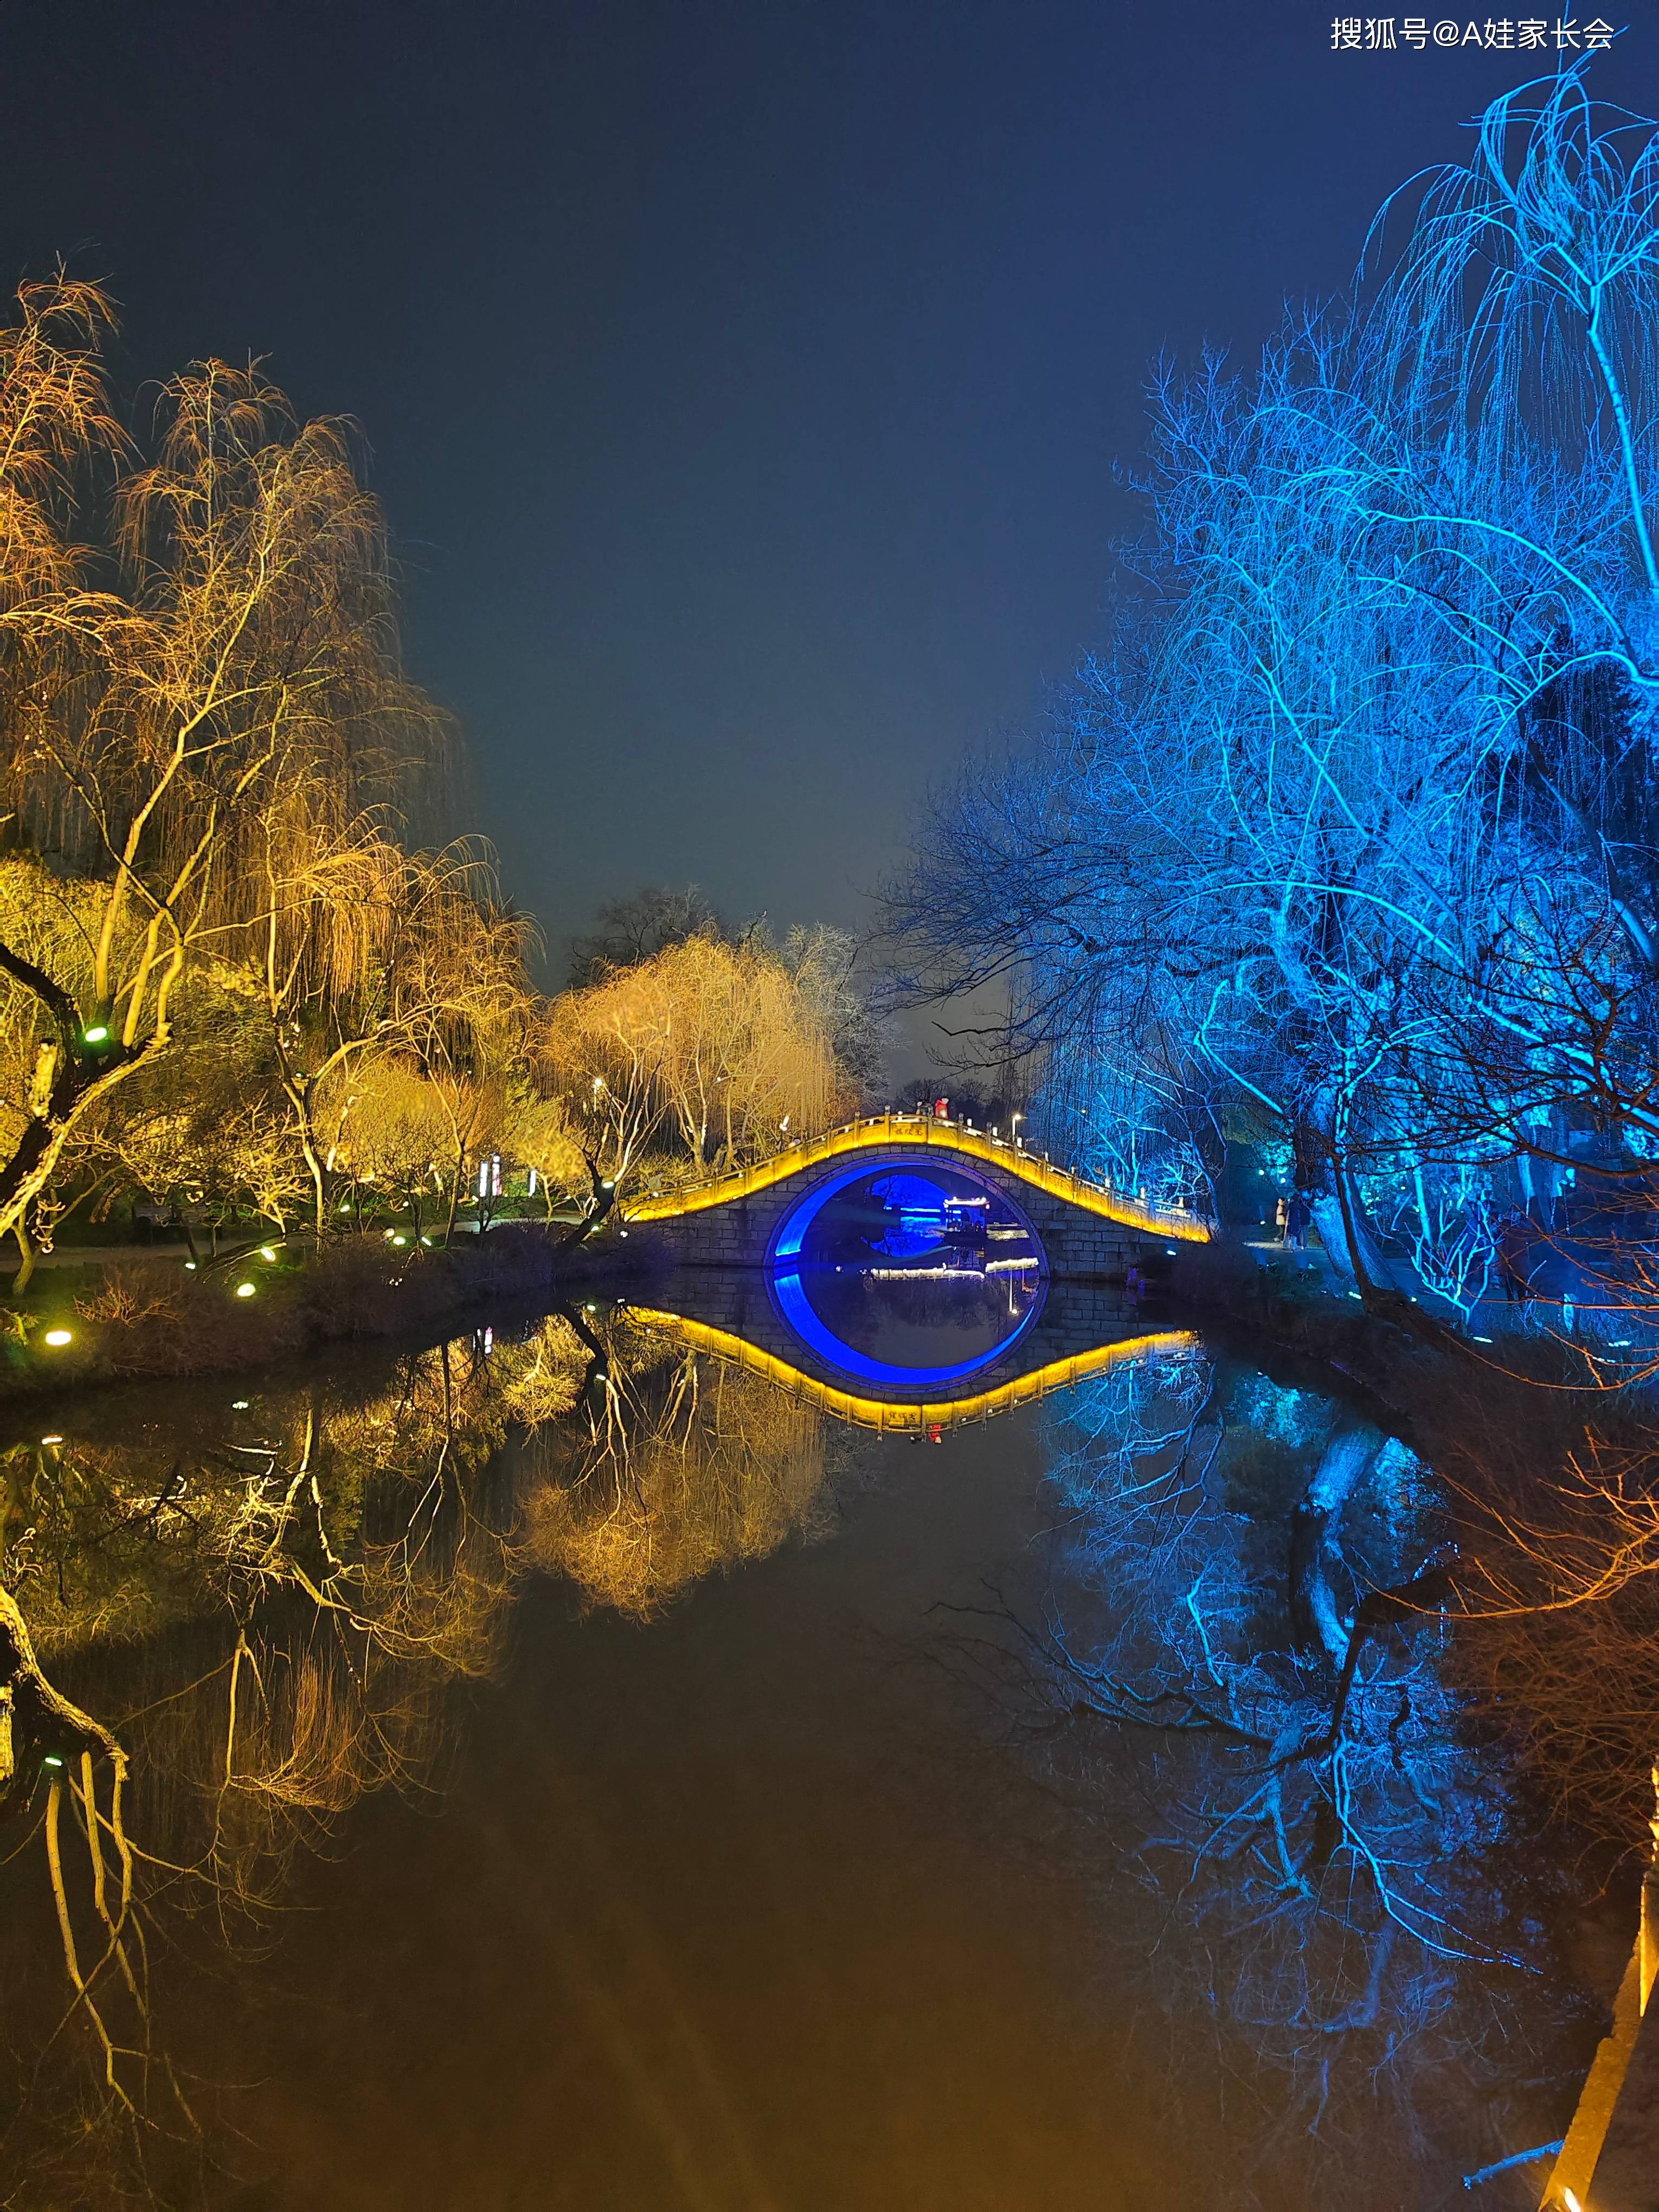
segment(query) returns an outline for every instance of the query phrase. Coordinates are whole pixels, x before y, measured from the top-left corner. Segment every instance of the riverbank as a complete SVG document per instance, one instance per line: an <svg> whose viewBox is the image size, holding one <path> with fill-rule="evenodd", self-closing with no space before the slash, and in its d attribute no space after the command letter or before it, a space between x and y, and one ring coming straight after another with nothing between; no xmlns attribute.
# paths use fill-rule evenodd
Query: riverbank
<svg viewBox="0 0 1659 2212"><path fill-rule="evenodd" d="M347 1237L301 1260L278 1246L252 1248L228 1264L191 1270L165 1255L131 1254L35 1278L27 1302L0 1309L0 1399L144 1378L180 1378L263 1369L336 1342L418 1336L465 1322L475 1310L505 1304L545 1303L604 1284L636 1283L652 1274L651 1252L643 1239L632 1255L610 1243L570 1249L563 1231L514 1221L443 1249L401 1249L380 1234Z"/></svg>
<svg viewBox="0 0 1659 2212"><path fill-rule="evenodd" d="M1565 1344L1547 1334L1510 1334L1498 1340L1462 1335L1428 1316L1389 1316L1371 1310L1318 1269L1247 1246L1219 1243L1182 1249L1164 1280L1164 1293L1173 1312L1223 1334L1247 1338L1258 1352L1269 1347L1306 1370L1310 1387L1341 1389L1382 1425L1437 1463L1502 1431L1535 1469L1547 1455L1557 1463L1593 1413L1600 1425L1646 1427L1627 1394L1596 1385ZM1524 1434L1516 1434L1516 1414L1527 1408Z"/></svg>

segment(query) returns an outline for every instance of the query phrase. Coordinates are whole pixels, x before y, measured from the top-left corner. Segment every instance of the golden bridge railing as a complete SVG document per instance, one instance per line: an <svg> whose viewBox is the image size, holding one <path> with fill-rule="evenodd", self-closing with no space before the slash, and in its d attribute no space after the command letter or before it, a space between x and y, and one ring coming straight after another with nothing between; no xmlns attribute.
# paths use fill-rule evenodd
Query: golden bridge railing
<svg viewBox="0 0 1659 2212"><path fill-rule="evenodd" d="M755 1195L811 1167L854 1152L899 1144L930 1148L988 1163L1044 1193L1121 1225L1186 1242L1208 1242L1210 1230L1188 1212L1153 1207L1082 1178L1016 1144L925 1113L913 1115L889 1113L859 1120L816 1139L806 1139L750 1167L674 1190L630 1197L623 1206L623 1217L630 1223L659 1222Z"/></svg>

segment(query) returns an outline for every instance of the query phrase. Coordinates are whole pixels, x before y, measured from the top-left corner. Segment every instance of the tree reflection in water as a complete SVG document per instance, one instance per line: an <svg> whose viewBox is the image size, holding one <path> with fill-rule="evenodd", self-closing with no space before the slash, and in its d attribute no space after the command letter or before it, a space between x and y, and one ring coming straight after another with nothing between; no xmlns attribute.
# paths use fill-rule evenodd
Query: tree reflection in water
<svg viewBox="0 0 1659 2212"><path fill-rule="evenodd" d="M960 1654L995 1693L1024 1755L1114 1849L1111 1911L1146 2014L1165 2021L1174 2095L1189 2117L1214 2095L1241 2162L1216 2180L1218 2207L1284 2202L1287 2160L1366 2209L1418 2200L1425 2172L1448 2171L1447 2141L1471 2141L1470 2102L1486 2106L1494 2139L1514 2149L1536 2115L1507 2100L1562 2028L1565 2005L1518 1864L1515 1776L1451 1659L1448 1528L1443 1497L1413 1455L1339 1406L1193 1352L1117 1370L1081 1386L1050 1419L1050 1478L1064 1528L1045 1619L1020 1617L996 1602L964 1626Z"/></svg>
<svg viewBox="0 0 1659 2212"><path fill-rule="evenodd" d="M526 1459L541 1477L526 1490L526 1553L538 1567L568 1575L597 1601L646 1619L702 1576L765 1556L789 1538L811 1539L829 1527L826 1486L832 1457L825 1417L756 1375L620 1319L611 1328L609 1356L586 1435L544 1426L526 1441Z"/></svg>
<svg viewBox="0 0 1659 2212"><path fill-rule="evenodd" d="M3 2159L33 2202L167 2199L191 2164L213 2156L199 2107L214 2087L194 2087L151 2029L151 1963L205 1923L216 1945L256 1942L281 1903L294 1851L325 1843L335 1821L368 1791L426 1786L441 1759L452 1685L495 1667L515 1588L531 1568L568 1574L598 1601L645 1617L697 1577L816 1530L828 1462L822 1419L749 1373L673 1348L637 1328L553 1315L519 1343L477 1335L411 1355L368 1382L301 1381L231 1407L220 1389L88 1401L85 1425L1 1454L0 1807L11 1820L4 1918L8 2037L18 2070L4 2097Z"/></svg>
<svg viewBox="0 0 1659 2212"><path fill-rule="evenodd" d="M552 1316L515 1341L480 1334L376 1365L271 1385L233 1407L222 1385L90 1398L56 1431L0 1451L0 1805L10 1817L1 1941L14 2080L6 2089L3 2155L20 2204L212 2201L210 2172L230 2136L209 2062L188 2045L188 1984L234 1948L266 1941L299 1850L317 1848L365 1793L438 1782L457 1686L497 1668L518 1588L534 1571L570 1578L592 1604L649 1619L700 1578L826 1531L846 1467L883 1449L754 1375L626 1316L586 1309ZM1583 1791L1585 1732L1606 1717L1544 1730L1562 1778L1553 1781L1504 1685L1559 1674L1560 1615L1530 1612L1558 1586L1601 1587L1603 1490L1561 1499L1577 1548L1489 1516L1478 1559L1462 1498L1454 1589L1447 1492L1402 1447L1331 1402L1188 1350L1114 1368L1062 1398L1044 1426L1061 1545L1047 1615L987 1607L957 1622L956 1651L994 1691L1024 1762L1083 1817L1084 1847L1110 1890L1100 1917L1124 1948L1111 1976L1169 2035L1171 2094L1187 2116L1213 2093L1238 2160L1217 2179L1218 2205L1283 2200L1287 2175L1341 2186L1356 2212L1413 2201L1449 2111L1482 2101L1498 2150L1559 2132L1559 2103L1526 2101L1563 2022L1517 1804ZM1626 1548L1638 1565L1652 1551L1652 1512L1632 1492Z"/></svg>

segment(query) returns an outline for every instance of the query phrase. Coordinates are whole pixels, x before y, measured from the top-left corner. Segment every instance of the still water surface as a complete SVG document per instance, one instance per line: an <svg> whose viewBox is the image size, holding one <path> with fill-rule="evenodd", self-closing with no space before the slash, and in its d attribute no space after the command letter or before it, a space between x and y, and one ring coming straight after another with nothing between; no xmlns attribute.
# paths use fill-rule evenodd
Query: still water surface
<svg viewBox="0 0 1659 2212"><path fill-rule="evenodd" d="M578 1610L568 1590L542 1583L526 1595L502 1686L474 1703L440 1819L382 1800L361 1821L349 1863L314 1870L304 1890L319 1913L289 1956L301 1991L327 1997L273 2026L258 2132L279 2147L295 2203L722 2208L1188 2203L1190 2149L1155 2121L1125 2022L1098 1975L1088 1887L1074 1866L1036 1863L1048 1808L988 1754L956 1684L933 1662L932 1609L1032 1582L1036 1440L1011 1424L937 1451L894 1441L867 1447L878 1485L850 1498L832 1535L708 1583L648 1626Z"/></svg>
<svg viewBox="0 0 1659 2212"><path fill-rule="evenodd" d="M233 1405L224 1385L106 1394L11 1447L9 1577L52 1676L132 1752L131 1832L179 1874L145 1876L153 2049L176 2069L193 2118L183 2125L148 2067L146 2159L167 2202L233 2208L602 2208L604 2212L959 2212L959 2208L1397 2207L1468 2203L1462 2173L1559 2130L1584 2042L1498 1772L1466 1740L1455 1657L1435 1623L1381 1640L1359 1668L1338 1748L1328 1745L1335 1638L1360 1589L1412 1573L1436 1541L1433 1478L1349 1410L1192 1340L1133 1356L1039 1407L921 1437L868 1435L623 1310L589 1310L268 1384ZM75 2170L73 2027L40 2060L29 2041L61 2009L57 1920L31 1850L5 1869L6 1973L30 1998L10 2030L24 2084L8 2138L40 2203ZM867 1358L976 1363L999 1300L1012 1357L1040 1297L969 1264L954 1279L924 1243L933 1280L836 1291L830 1251L812 1295ZM721 1291L704 1278L656 1301L693 1316ZM1482 2203L1535 2203L1525 2172L1483 2186Z"/></svg>

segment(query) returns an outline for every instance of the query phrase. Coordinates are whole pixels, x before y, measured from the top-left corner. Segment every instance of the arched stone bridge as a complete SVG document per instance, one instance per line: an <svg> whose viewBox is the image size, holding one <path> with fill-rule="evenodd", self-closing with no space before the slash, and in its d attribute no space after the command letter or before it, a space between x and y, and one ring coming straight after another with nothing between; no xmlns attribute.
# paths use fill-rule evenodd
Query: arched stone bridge
<svg viewBox="0 0 1659 2212"><path fill-rule="evenodd" d="M1208 1241L1209 1230L1188 1212L1150 1208L1104 1186L1095 1184L1015 1144L929 1115L888 1114L864 1119L794 1146L750 1168L685 1188L635 1195L621 1209L629 1225L651 1224L673 1260L685 1265L757 1268L765 1264L779 1226L814 1185L845 1172L846 1164L895 1165L935 1160L974 1177L1007 1200L1029 1223L1041 1243L1051 1277L1119 1280L1133 1267L1154 1275L1176 1243Z"/></svg>

